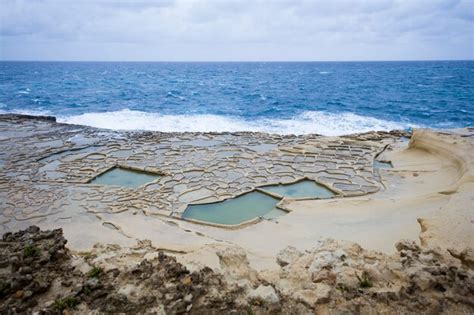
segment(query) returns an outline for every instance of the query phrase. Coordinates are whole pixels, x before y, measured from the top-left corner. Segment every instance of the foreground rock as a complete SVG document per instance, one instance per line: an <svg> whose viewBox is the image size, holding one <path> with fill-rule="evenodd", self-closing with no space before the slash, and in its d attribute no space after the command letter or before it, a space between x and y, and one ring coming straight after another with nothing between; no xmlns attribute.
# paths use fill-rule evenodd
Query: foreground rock
<svg viewBox="0 0 474 315"><path fill-rule="evenodd" d="M364 250L355 243L326 240L316 244L314 249L303 253L291 248L283 251L279 256L280 270L258 273L249 266L245 253L242 249L234 247L225 248L218 253L222 272L218 273L206 267L198 271L190 272L174 258L147 246L125 249L115 246L99 246L90 253L73 256L65 246L66 242L60 229L52 231L42 231L34 225L25 230L4 235L1 243L0 262L0 313L6 314L39 312L49 314L68 312L86 313L94 310L100 313L144 313L173 314L186 313L209 314L235 313L239 314L256 313L283 313L287 314L325 312L333 314L346 313L474 313L474 280L472 267L465 256L453 255L442 249L423 248L411 242L402 241L397 244L397 255L391 256ZM144 252L147 259L134 259Z"/></svg>
<svg viewBox="0 0 474 315"><path fill-rule="evenodd" d="M448 251L438 248L423 248L410 241L400 241L396 246L398 253L392 256L365 250L355 243L337 241L329 239L322 242L284 267L275 275L271 275L277 289L282 295L291 297L303 303L306 307L317 310L322 308L338 314L340 310L346 310L352 313L447 313L451 314L470 313L474 312L474 282L473 271L463 260L453 257Z"/></svg>
<svg viewBox="0 0 474 315"><path fill-rule="evenodd" d="M0 247L0 313L4 314L12 312L22 313L30 309L38 307L39 297L50 289L54 281L63 280L70 278L74 278L75 274L74 270L69 263L70 259L68 251L65 247L66 241L63 237L61 230L45 231L41 231L37 226L32 226L25 230L14 233L4 233Z"/></svg>
<svg viewBox="0 0 474 315"><path fill-rule="evenodd" d="M238 286L228 285L221 275L215 274L209 267L196 272L190 272L173 257L158 252L155 259L144 260L132 267L105 269L99 266L89 267L87 272L83 272L84 267L88 265L86 261L92 259L92 255L85 255L85 258L74 258L64 246L66 242L60 229L52 231L41 231L34 225L26 230L4 234L2 244L0 278L0 314L29 313L36 310L42 313L60 313L65 310L83 312L94 310L105 313L134 313L153 312L161 314L170 313L199 313L237 311L245 314L249 305L244 302L240 304L238 299L246 295ZM265 301L260 301L254 307L261 311L265 311Z"/></svg>

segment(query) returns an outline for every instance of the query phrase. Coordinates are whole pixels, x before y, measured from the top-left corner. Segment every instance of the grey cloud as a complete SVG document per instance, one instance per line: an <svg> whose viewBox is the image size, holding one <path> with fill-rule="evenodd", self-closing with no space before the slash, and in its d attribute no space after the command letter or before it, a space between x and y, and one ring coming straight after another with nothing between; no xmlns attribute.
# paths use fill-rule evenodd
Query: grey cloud
<svg viewBox="0 0 474 315"><path fill-rule="evenodd" d="M447 0L443 1L397 0L358 1L350 0L177 0L98 0L94 1L54 0L2 0L0 14L0 59L85 59L106 60L111 59L136 60L318 60L345 59L445 59L474 58L472 49L474 14L474 0Z"/></svg>

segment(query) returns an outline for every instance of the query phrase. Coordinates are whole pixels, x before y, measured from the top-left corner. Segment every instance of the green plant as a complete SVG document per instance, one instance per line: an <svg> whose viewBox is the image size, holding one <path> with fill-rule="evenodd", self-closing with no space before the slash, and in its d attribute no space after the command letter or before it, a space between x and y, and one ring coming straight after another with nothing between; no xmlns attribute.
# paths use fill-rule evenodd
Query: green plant
<svg viewBox="0 0 474 315"><path fill-rule="evenodd" d="M73 308L77 305L79 304L79 300L76 297L70 296L64 298L56 300L53 305L52 308L59 311L62 311L66 309Z"/></svg>
<svg viewBox="0 0 474 315"><path fill-rule="evenodd" d="M87 274L88 278L96 278L103 272L102 268L98 267L93 267Z"/></svg>
<svg viewBox="0 0 474 315"><path fill-rule="evenodd" d="M39 256L40 252L40 251L36 246L32 245L26 245L23 250L23 253L24 257L34 257Z"/></svg>
<svg viewBox="0 0 474 315"><path fill-rule="evenodd" d="M87 285L85 287L84 285L83 292L85 295L90 295L92 293L92 289Z"/></svg>
<svg viewBox="0 0 474 315"><path fill-rule="evenodd" d="M347 287L344 283L338 283L336 287L336 289L342 292L343 293L349 291Z"/></svg>
<svg viewBox="0 0 474 315"><path fill-rule="evenodd" d="M369 275L366 273L368 272L363 272L362 277L359 277L356 272L356 276L359 282L359 286L362 288L371 288L373 285L372 280L371 282Z"/></svg>

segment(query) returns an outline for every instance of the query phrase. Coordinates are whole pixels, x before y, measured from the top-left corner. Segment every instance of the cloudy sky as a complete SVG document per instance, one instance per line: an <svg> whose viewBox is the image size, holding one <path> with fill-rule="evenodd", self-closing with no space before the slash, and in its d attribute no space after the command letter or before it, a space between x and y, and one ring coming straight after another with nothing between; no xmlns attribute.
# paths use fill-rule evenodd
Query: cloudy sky
<svg viewBox="0 0 474 315"><path fill-rule="evenodd" d="M379 60L474 59L474 0L372 0L368 1L344 0L152 0L0 0L0 60L130 60L177 61L304 60Z"/></svg>

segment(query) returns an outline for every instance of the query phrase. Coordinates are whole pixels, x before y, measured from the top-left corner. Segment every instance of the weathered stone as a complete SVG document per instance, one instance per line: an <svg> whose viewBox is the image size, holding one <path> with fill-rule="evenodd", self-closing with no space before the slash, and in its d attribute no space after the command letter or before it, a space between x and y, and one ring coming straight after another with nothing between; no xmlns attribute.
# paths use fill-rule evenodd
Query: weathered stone
<svg viewBox="0 0 474 315"><path fill-rule="evenodd" d="M301 252L294 247L293 246L289 246L279 252L278 253L276 259L278 264L283 267L293 262L301 256L302 256L302 252Z"/></svg>
<svg viewBox="0 0 474 315"><path fill-rule="evenodd" d="M99 283L99 279L94 277L93 278L89 278L85 283L85 285L91 289L96 289L100 286Z"/></svg>
<svg viewBox="0 0 474 315"><path fill-rule="evenodd" d="M315 289L309 290L311 289L306 289L298 291L293 295L295 299L311 307L315 306L319 303L323 303L327 302L330 296L331 290L331 286L321 283L317 283Z"/></svg>
<svg viewBox="0 0 474 315"><path fill-rule="evenodd" d="M323 269L319 271L317 271L312 273L312 281L316 283L319 282L323 282L332 285L336 284L337 276L333 271L327 269Z"/></svg>
<svg viewBox="0 0 474 315"><path fill-rule="evenodd" d="M255 271L250 268L245 251L240 247L226 247L216 252L220 262L221 267L225 273L235 280L253 280L257 277Z"/></svg>
<svg viewBox="0 0 474 315"><path fill-rule="evenodd" d="M279 304L280 300L273 287L271 286L260 285L255 289L249 292L248 297L251 299L255 299L261 301L262 301L268 304L273 305Z"/></svg>

